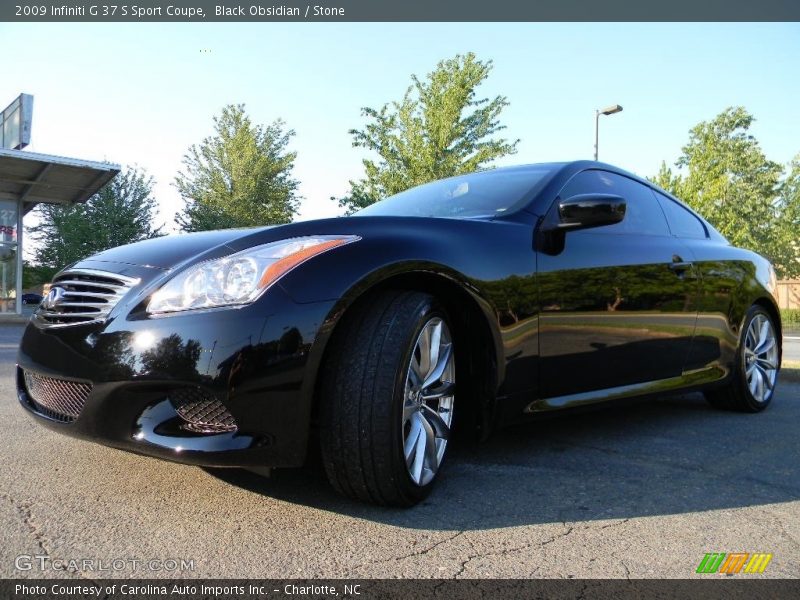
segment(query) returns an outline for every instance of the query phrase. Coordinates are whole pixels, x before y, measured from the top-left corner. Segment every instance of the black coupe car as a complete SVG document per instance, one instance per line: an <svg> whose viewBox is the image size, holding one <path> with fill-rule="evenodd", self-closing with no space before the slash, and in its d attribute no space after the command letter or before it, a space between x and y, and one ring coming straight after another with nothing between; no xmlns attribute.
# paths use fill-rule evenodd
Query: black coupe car
<svg viewBox="0 0 800 600"><path fill-rule="evenodd" d="M772 400L780 364L781 325L774 298L775 275L767 259L733 246L684 204L647 181L606 164L584 161L496 169L433 182L388 198L349 217L295 223L281 226L169 236L105 251L62 270L26 329L19 352L18 399L35 420L55 430L134 452L198 465L260 468L300 466L317 440L333 487L351 497L380 504L411 505L423 498L437 479L454 428L486 435L490 430L546 412L598 402L681 389L703 390L714 406L752 412L763 410Z"/></svg>

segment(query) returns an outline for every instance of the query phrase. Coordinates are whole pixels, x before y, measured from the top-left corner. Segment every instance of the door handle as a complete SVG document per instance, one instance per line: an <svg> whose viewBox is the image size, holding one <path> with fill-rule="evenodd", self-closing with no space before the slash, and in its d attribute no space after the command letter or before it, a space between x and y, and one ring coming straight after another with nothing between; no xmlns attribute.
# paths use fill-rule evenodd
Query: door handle
<svg viewBox="0 0 800 600"><path fill-rule="evenodd" d="M670 263L669 268L673 271L679 273L687 270L691 268L693 264L691 261L684 261L681 256L675 254L672 258L672 263Z"/></svg>
<svg viewBox="0 0 800 600"><path fill-rule="evenodd" d="M674 262L669 265L670 269L676 272L684 271L689 269L693 266L691 262L686 262L683 261L679 262Z"/></svg>

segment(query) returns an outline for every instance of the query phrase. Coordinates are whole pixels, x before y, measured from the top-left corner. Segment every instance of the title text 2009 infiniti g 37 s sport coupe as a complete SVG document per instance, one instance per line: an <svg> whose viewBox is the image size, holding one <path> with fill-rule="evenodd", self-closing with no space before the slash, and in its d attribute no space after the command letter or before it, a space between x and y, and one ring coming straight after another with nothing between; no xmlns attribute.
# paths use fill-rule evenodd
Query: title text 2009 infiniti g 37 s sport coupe
<svg viewBox="0 0 800 600"><path fill-rule="evenodd" d="M545 412L602 401L680 389L702 389L714 406L752 412L763 410L772 399L781 358L779 314L774 300L775 278L771 265L758 254L733 247L703 219L654 185L609 165L587 161L497 169L433 182L388 198L348 217L245 230L227 230L159 238L103 252L60 271L25 332L18 357L18 399L33 418L57 431L142 454L206 466L289 467L302 465L312 438L319 441L327 474L334 487L350 497L381 504L411 505L423 498L437 479L454 427L480 433Z"/></svg>

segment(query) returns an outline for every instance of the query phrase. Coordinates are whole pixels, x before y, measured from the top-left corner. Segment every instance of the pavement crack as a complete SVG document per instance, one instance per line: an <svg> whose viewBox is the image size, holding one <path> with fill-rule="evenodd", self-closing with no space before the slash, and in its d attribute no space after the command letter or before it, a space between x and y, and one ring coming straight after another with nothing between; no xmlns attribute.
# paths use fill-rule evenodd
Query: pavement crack
<svg viewBox="0 0 800 600"><path fill-rule="evenodd" d="M598 529L602 530L611 528L619 526L627 523L632 519L628 518L623 519L614 521L598 528L592 528L593 529ZM588 527L586 528L590 528L592 527Z"/></svg>
<svg viewBox="0 0 800 600"><path fill-rule="evenodd" d="M453 579L457 579L464 574L470 562L479 558L485 558L491 556L505 556L526 550L536 545L536 542L529 542L522 545L490 552L479 552L469 555L466 559L462 561L458 571L453 575ZM564 538L568 536L574 531L574 527L564 524L567 530L537 544L540 549L556 541ZM468 537L467 539L474 551L474 545Z"/></svg>
<svg viewBox="0 0 800 600"><path fill-rule="evenodd" d="M600 526L597 526L593 524L583 524L578 528L582 531L600 531L615 528L623 525L631 521L631 518L624 518L620 519L615 519L610 522Z"/></svg>
<svg viewBox="0 0 800 600"><path fill-rule="evenodd" d="M32 509L34 502L30 500L22 501L18 500L9 494L4 492L0 492L0 497L6 499L16 511L20 517L23 524L35 542L42 555L51 561L53 560L53 554L50 542L39 524L35 520ZM96 587L102 587L100 583L89 576L82 571L74 569L65 569L61 571L79 579L85 579L91 583ZM106 593L101 600L105 600L109 597Z"/></svg>
<svg viewBox="0 0 800 600"><path fill-rule="evenodd" d="M625 572L625 579L630 581L630 577L631 573L629 568L625 562L626 561L620 560L620 564L621 564Z"/></svg>
<svg viewBox="0 0 800 600"><path fill-rule="evenodd" d="M470 554L466 559L462 561L457 572L453 575L452 579L458 579L462 575L463 575L466 570L467 566L473 559L481 555L479 554ZM474 545L470 542L473 551L475 550Z"/></svg>
<svg viewBox="0 0 800 600"><path fill-rule="evenodd" d="M609 559L615 559L621 566L624 571L624 578L630 582L631 574L630 569L626 563L619 555L623 552L627 552L630 548L630 546L625 546L627 547L612 551L609 555Z"/></svg>
<svg viewBox="0 0 800 600"><path fill-rule="evenodd" d="M461 530L446 538L438 541L425 548L407 554L379 560L363 562L352 569L355 570L367 566L389 563L425 555L442 545L451 542L465 533L465 530Z"/></svg>
<svg viewBox="0 0 800 600"><path fill-rule="evenodd" d="M31 508L33 503L29 501L20 501L6 493L0 491L0 496L6 499L14 508L17 512L26 528L43 554L51 559L51 552L50 545L43 532L34 519Z"/></svg>
<svg viewBox="0 0 800 600"><path fill-rule="evenodd" d="M568 536L574 531L574 526L563 523L562 526L566 528L566 530L550 538L539 543L539 548L543 548L545 546L555 542Z"/></svg>
<svg viewBox="0 0 800 600"><path fill-rule="evenodd" d="M770 515L775 519L781 532L791 543L797 547L800 547L800 542L791 534L787 530L783 522L779 516L774 514Z"/></svg>

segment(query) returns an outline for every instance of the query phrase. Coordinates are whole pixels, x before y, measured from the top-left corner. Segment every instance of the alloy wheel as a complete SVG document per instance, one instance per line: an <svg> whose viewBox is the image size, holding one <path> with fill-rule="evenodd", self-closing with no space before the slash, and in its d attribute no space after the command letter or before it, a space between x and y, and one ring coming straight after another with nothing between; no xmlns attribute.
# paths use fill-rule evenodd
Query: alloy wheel
<svg viewBox="0 0 800 600"><path fill-rule="evenodd" d="M757 402L764 403L769 399L775 386L778 364L778 349L775 331L769 318L765 315L759 313L751 320L746 333L743 357L747 383L750 393Z"/></svg>
<svg viewBox="0 0 800 600"><path fill-rule="evenodd" d="M439 317L434 317L426 322L417 338L405 381L402 417L403 451L409 475L416 485L424 486L434 478L443 460L452 424L455 384L455 368L452 338L446 323Z"/></svg>

